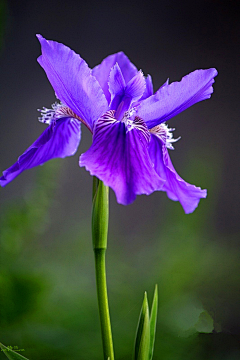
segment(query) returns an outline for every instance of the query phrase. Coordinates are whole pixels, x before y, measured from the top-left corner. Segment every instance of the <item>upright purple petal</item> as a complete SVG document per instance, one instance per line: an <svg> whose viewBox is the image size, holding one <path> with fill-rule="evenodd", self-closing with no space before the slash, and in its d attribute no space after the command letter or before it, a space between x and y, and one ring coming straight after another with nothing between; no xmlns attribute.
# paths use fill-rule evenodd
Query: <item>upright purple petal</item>
<svg viewBox="0 0 240 360"><path fill-rule="evenodd" d="M178 175L173 166L169 156L168 151L166 147L156 135L152 135L150 140L149 153L154 165L155 170L160 177L165 180L162 190L167 192L169 198L175 201L179 201L184 209L185 213L189 213L193 212L198 205L201 198L206 198L207 194L207 191L186 182Z"/></svg>
<svg viewBox="0 0 240 360"><path fill-rule="evenodd" d="M109 90L111 94L111 99L110 110L117 110L118 108L117 114L117 118L121 119L121 116L128 110L131 103L135 102L141 98L144 92L146 86L144 77L142 71L137 72L137 74L126 84L122 73L120 68L118 64L116 63L111 70L109 77ZM120 105L120 108L117 107Z"/></svg>
<svg viewBox="0 0 240 360"><path fill-rule="evenodd" d="M204 70L197 70L182 78L181 82L174 82L169 85L165 83L154 95L142 101L138 109L138 115L143 118L149 129L175 116L189 107L196 103L209 98L213 91L212 85L214 82L214 77L218 74L215 68Z"/></svg>
<svg viewBox="0 0 240 360"><path fill-rule="evenodd" d="M140 99L142 96L145 90L146 86L145 79L143 75L142 71L138 71L136 75L126 84L121 70L117 62L112 68L110 72L109 79L109 90L111 95L111 99L112 101L114 97L123 97L123 96L131 98L132 101L136 101Z"/></svg>
<svg viewBox="0 0 240 360"><path fill-rule="evenodd" d="M142 97L146 87L146 84L144 76L141 70L127 83L125 91L125 95L131 98L132 100L132 102L134 102L138 100Z"/></svg>
<svg viewBox="0 0 240 360"><path fill-rule="evenodd" d="M109 75L109 81L108 83L109 87L109 91L111 95L111 106L110 104L111 109L112 109L116 110L124 95L125 91L126 84L123 75L119 66L117 62L112 68Z"/></svg>
<svg viewBox="0 0 240 360"><path fill-rule="evenodd" d="M149 134L146 126L141 119L137 119L133 122L132 127L128 128L124 122L116 121L113 117L114 112L109 110L96 124L93 137L93 143L87 152L81 155L80 160L80 166L84 166L91 174L96 176L103 181L105 185L110 186L115 192L118 202L125 205L129 204L135 200L136 195L145 194L149 194L156 190L160 190L163 185L163 181L157 174L154 169L147 150L149 138Z"/></svg>
<svg viewBox="0 0 240 360"><path fill-rule="evenodd" d="M137 69L130 61L126 55L122 52L118 52L118 53L110 55L102 61L102 63L93 68L92 74L95 76L103 90L108 102L109 103L110 103L111 97L108 86L109 75L112 67L117 63L118 63L126 83L133 77L137 74Z"/></svg>
<svg viewBox="0 0 240 360"><path fill-rule="evenodd" d="M152 94L153 96L153 85L151 75L148 75L145 80L146 86L145 90L141 99L142 100L143 100L151 96Z"/></svg>
<svg viewBox="0 0 240 360"><path fill-rule="evenodd" d="M3 171L3 175L0 179L0 185L5 186L23 171L42 164L51 159L56 158L62 158L74 155L77 150L81 138L80 123L78 120L70 118L64 118L57 120L56 124L52 123L30 147L19 157L17 162L8 169Z"/></svg>
<svg viewBox="0 0 240 360"><path fill-rule="evenodd" d="M38 61L45 71L49 80L53 87L58 98L83 120L90 130L92 130L94 121L96 121L108 108L107 100L98 82L95 77L91 75L91 70L83 59L73 51L62 44L52 41L48 41L38 34L38 38L41 44L42 50L42 54L38 59Z"/></svg>

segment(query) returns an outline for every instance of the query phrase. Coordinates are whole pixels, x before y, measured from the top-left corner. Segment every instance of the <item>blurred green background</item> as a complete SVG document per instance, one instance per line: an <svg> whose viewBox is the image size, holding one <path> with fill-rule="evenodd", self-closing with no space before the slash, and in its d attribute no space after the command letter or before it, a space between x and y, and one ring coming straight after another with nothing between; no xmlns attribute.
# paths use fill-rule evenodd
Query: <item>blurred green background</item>
<svg viewBox="0 0 240 360"><path fill-rule="evenodd" d="M129 207L117 205L114 193L110 192L110 221L107 263L109 295L116 359L131 359L136 327L145 289L151 302L155 283L159 289L159 309L154 360L236 360L240 358L240 301L239 154L237 142L239 132L238 79L239 48L238 43L239 26L236 20L234 5L219 1L197 1L194 5L188 1L181 5L176 1L147 3L140 1L137 6L130 2L84 2L71 0L63 5L56 1L0 1L0 26L1 62L0 71L1 93L0 100L1 114L1 170L9 167L43 130L43 125L37 123L36 108L49 105L55 101L51 87L34 59L41 53L33 34L40 32L48 38L64 42L80 53L93 66L110 53L123 49L137 65L153 75L156 90L169 75L174 81L196 68L216 66L219 71L214 94L211 100L195 106L171 121L171 126L177 127L175 137L183 136L171 154L176 169L187 181L208 189L208 196L193 214L185 215L180 205L171 201L162 192L140 197ZM91 137L83 128L83 137L78 154L72 158L52 161L42 167L24 173L6 188L0 190L0 341L6 345L16 346L25 350L22 354L32 360L48 360L102 359L102 353L95 287L94 264L91 240L91 178L85 170L78 167L78 155L89 147ZM0 359L5 359L4 354L0 352Z"/></svg>

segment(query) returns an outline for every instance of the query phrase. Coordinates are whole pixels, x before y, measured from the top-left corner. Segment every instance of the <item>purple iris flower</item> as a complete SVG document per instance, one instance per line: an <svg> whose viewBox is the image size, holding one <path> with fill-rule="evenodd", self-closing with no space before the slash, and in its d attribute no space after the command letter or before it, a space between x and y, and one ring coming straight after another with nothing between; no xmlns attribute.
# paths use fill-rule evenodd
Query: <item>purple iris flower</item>
<svg viewBox="0 0 240 360"><path fill-rule="evenodd" d="M134 201L137 195L144 194L150 194L154 191L160 190L165 191L170 199L180 202L185 212L190 214L197 206L200 199L206 197L206 191L185 182L176 172L172 164L167 149L173 149L173 142L179 139L173 139L172 129L167 126L165 121L173 117L197 102L210 98L213 91L212 85L217 74L217 69L197 70L182 78L181 82L164 83L154 95L151 76L144 77L143 73L132 64L123 52L116 53L105 58L102 63L91 70L83 59L73 51L62 44L53 41L49 41L38 35L42 50L42 54L38 59L55 91L56 95L60 102L52 105L52 109L42 108L40 121L49 125L39 138L19 157L17 162L4 172L0 180L0 185L5 186L23 171L42 164L51 159L58 157L62 158L74 155L80 142L81 134L80 126L82 122L93 133L93 142L89 149L80 156L79 165L85 167L91 174L97 177L114 190L119 203L126 205Z"/></svg>

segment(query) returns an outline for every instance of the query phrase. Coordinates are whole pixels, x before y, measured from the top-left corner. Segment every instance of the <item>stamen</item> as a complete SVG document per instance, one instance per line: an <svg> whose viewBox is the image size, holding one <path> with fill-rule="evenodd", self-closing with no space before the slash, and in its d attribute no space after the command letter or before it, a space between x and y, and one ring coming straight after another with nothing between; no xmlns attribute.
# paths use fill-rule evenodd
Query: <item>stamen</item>
<svg viewBox="0 0 240 360"><path fill-rule="evenodd" d="M176 139L173 138L172 130L173 131L176 129L174 128L168 128L167 124L165 123L161 123L161 124L156 126L149 130L150 132L151 133L158 137L166 146L169 149L174 150L174 148L172 144L173 143L179 140L182 137L179 137Z"/></svg>

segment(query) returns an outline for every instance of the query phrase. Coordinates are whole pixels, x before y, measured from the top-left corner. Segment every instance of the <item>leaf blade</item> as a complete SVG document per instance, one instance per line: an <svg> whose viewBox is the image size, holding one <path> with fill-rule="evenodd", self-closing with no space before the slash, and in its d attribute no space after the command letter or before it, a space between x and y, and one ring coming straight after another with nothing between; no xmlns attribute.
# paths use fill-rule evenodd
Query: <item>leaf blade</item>
<svg viewBox="0 0 240 360"><path fill-rule="evenodd" d="M148 360L149 353L150 339L150 330L149 313L149 309L147 297L147 293L145 291L143 303L140 314L137 329L135 342L134 353L134 360Z"/></svg>
<svg viewBox="0 0 240 360"><path fill-rule="evenodd" d="M150 336L149 355L149 360L152 360L153 355L155 338L156 330L157 315L158 307L158 289L157 285L155 285L155 289L153 299L151 310L150 321Z"/></svg>

